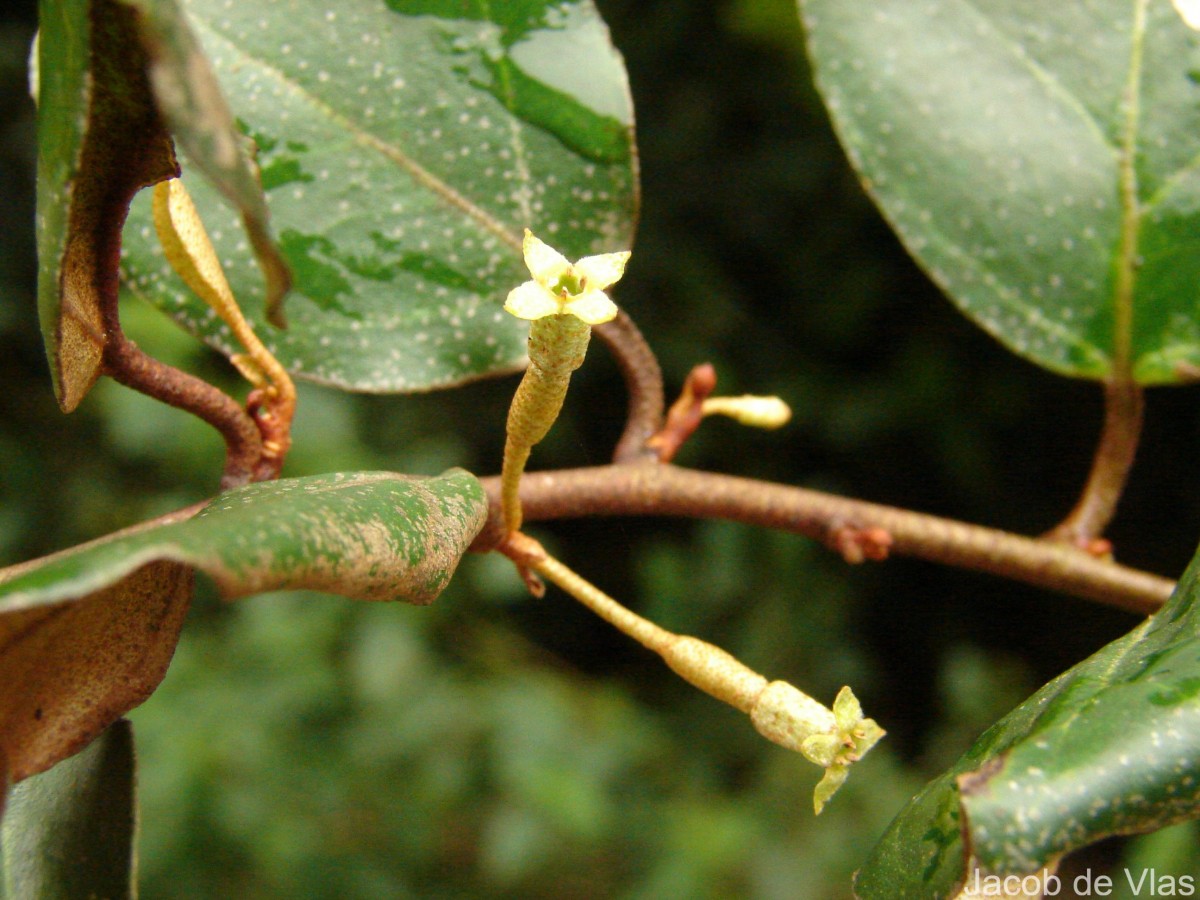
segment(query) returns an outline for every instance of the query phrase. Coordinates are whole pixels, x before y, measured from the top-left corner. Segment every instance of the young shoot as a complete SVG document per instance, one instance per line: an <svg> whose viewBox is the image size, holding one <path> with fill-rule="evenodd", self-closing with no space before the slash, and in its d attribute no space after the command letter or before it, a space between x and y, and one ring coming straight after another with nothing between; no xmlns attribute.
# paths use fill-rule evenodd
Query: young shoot
<svg viewBox="0 0 1200 900"><path fill-rule="evenodd" d="M290 425L294 412L296 397L294 384L284 368L259 339L239 307L208 234L189 194L180 179L170 179L156 184L153 194L153 214L156 230L167 261L193 292L216 312L246 352L230 356L231 362L256 389L249 402L263 435L263 456L268 468L276 474L290 445Z"/></svg>

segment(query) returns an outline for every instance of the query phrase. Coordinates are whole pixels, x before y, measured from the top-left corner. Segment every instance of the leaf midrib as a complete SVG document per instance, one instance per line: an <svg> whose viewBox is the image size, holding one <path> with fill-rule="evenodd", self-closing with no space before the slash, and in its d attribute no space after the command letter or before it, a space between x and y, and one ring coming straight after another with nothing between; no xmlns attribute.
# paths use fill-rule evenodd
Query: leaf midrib
<svg viewBox="0 0 1200 900"><path fill-rule="evenodd" d="M186 12L194 27L235 53L242 62L253 66L264 75L275 80L282 87L299 97L326 116L336 126L343 129L359 144L373 150L405 171L412 180L432 193L449 206L458 210L507 245L520 252L521 237L484 209L426 168L397 145L371 131L352 119L340 113L282 70L245 50L225 34L215 29L199 14L189 7ZM515 154L522 148L513 147Z"/></svg>
<svg viewBox="0 0 1200 900"><path fill-rule="evenodd" d="M1133 382L1132 362L1134 298L1139 237L1141 220L1136 167L1136 157L1141 105L1141 72L1146 24L1146 9L1148 0L1134 0L1130 54L1125 93L1125 105L1119 166L1119 185L1121 222L1116 275L1113 290L1113 381L1128 383Z"/></svg>
<svg viewBox="0 0 1200 900"><path fill-rule="evenodd" d="M1033 77L1066 102L1115 154L1118 168L1118 194L1120 209L1119 244L1114 248L1116 269L1111 301L1113 316L1111 379L1120 382L1133 382L1133 303L1137 274L1138 239L1143 215L1146 210L1139 201L1135 162L1139 136L1140 101L1142 54L1146 28L1145 17L1148 0L1132 0L1131 44L1124 93L1126 107L1123 111L1120 138L1115 144L1085 104L1056 77L1032 58L1021 45L1010 40L972 0L961 0L962 5L984 22L1007 50Z"/></svg>

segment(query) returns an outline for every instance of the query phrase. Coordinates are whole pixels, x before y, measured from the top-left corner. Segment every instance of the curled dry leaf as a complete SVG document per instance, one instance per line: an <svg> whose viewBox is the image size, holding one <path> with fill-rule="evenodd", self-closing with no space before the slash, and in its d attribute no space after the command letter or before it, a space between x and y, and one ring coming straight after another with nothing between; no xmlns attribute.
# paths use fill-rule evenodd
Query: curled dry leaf
<svg viewBox="0 0 1200 900"><path fill-rule="evenodd" d="M170 133L175 132L190 159L240 211L267 285L265 298L269 320L282 325L281 299L290 285L290 273L268 229L266 202L255 165L179 4L170 0L91 0L77 3L42 3L38 49L38 198L39 314L58 401L65 412L76 408L102 370L116 315L122 231L132 198L142 188L181 174Z"/></svg>
<svg viewBox="0 0 1200 900"><path fill-rule="evenodd" d="M255 484L229 491L213 501L55 555L0 572L0 748L14 782L44 769L81 748L116 718L145 699L161 680L176 644L197 568L212 578L228 599L276 589L312 589L367 600L400 600L427 605L445 588L461 557L484 523L488 504L481 484L468 472L453 470L434 478L380 472L336 474Z"/></svg>
<svg viewBox="0 0 1200 900"><path fill-rule="evenodd" d="M72 600L23 608L0 598L0 732L0 746L14 782L44 770L82 748L124 712L143 702L162 680L174 651L191 597L192 569L174 562L155 562L143 565L107 587Z"/></svg>

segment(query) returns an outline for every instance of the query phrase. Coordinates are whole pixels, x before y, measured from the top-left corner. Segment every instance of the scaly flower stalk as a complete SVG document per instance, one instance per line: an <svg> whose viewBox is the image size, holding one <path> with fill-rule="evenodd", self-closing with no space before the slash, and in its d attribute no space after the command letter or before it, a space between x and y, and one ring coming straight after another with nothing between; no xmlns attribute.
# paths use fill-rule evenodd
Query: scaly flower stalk
<svg viewBox="0 0 1200 900"><path fill-rule="evenodd" d="M841 688L831 710L785 681L769 681L720 648L699 639L667 631L631 611L546 552L539 543L523 534L512 534L502 549L522 568L528 568L566 591L602 618L659 655L678 674L693 685L748 715L757 731L771 741L800 754L826 771L814 791L814 810L817 814L846 780L850 766L868 752L886 733L874 720L864 717L859 702L849 687Z"/></svg>

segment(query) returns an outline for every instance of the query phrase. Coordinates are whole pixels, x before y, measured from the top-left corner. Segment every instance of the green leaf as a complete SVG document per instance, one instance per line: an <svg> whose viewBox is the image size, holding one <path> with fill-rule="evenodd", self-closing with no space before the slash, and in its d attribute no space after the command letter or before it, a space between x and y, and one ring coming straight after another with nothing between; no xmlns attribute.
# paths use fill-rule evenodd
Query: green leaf
<svg viewBox="0 0 1200 900"><path fill-rule="evenodd" d="M429 604L446 585L460 558L485 521L488 503L478 480L460 469L432 478L376 473L337 474L254 484L223 494L202 508L184 511L46 558L0 571L0 684L13 688L0 693L0 750L16 782L64 758L151 693L161 679L174 648L190 592L193 567L210 575L227 598L286 588L322 590L364 600L402 600Z"/></svg>
<svg viewBox="0 0 1200 900"><path fill-rule="evenodd" d="M858 897L949 897L961 886L967 865L964 825L974 859L987 874L1030 873L1060 856L1110 836L1152 831L1179 821L1200 817L1200 555L1196 557L1167 605L1152 618L1046 685L992 728L948 771L925 787L894 820L855 881Z"/></svg>
<svg viewBox="0 0 1200 900"><path fill-rule="evenodd" d="M266 202L253 165L212 74L174 0L75 0L67 2L42 1L38 52L38 193L39 315L57 397L64 411L74 410L100 373L106 344L117 316L119 250L130 199L142 188L178 174L178 167L164 115L199 169L241 211L250 242L266 276L268 305L275 321L290 275L268 232Z"/></svg>
<svg viewBox="0 0 1200 900"><path fill-rule="evenodd" d="M76 900L131 898L136 896L135 842L136 834L135 765L132 726L126 720L118 720L82 752L40 775L23 782L12 790L7 814L0 826L0 896L9 900L25 898L48 898Z"/></svg>
<svg viewBox="0 0 1200 900"><path fill-rule="evenodd" d="M1002 0L909 2L900 0L801 0L818 82L848 155L868 189L912 255L969 316L1019 354L1062 374L1098 379L1130 376L1144 385L1194 379L1200 359L1200 184L1200 84L1200 36L1185 26L1168 2L1105 0L1087 4Z"/></svg>
<svg viewBox="0 0 1200 900"><path fill-rule="evenodd" d="M507 291L528 278L519 249L526 225L570 257L624 249L630 245L637 198L631 107L623 66L590 0L474 4L447 0L357 0L256 4L187 0L187 11L244 131L254 140L275 226L295 277L286 334L259 333L290 371L302 377L360 391L407 391L449 385L523 365L527 327L500 311ZM224 329L166 268L153 236L147 198L137 198L126 231L125 282L228 353L234 350ZM185 180L212 235L237 296L252 319L261 319L260 285L237 229L206 187L185 171Z"/></svg>
<svg viewBox="0 0 1200 900"><path fill-rule="evenodd" d="M167 560L200 569L213 578L227 599L276 589L313 589L365 600L401 600L427 605L443 590L464 551L482 527L487 511L486 497L478 480L463 470L452 470L433 478L382 472L340 473L252 484L224 493L188 518L171 520L157 527L140 527L48 558L40 565L25 564L18 575L0 584L0 612L27 609L77 598L102 589L149 562Z"/></svg>
<svg viewBox="0 0 1200 900"><path fill-rule="evenodd" d="M146 61L133 12L113 0L63 2L44 0L40 3L37 222L39 315L56 394L63 411L72 411L84 397L100 372L106 338L105 311L115 314L118 292L117 253L128 204L135 192L177 172L171 141L150 97L145 71Z"/></svg>
<svg viewBox="0 0 1200 900"><path fill-rule="evenodd" d="M264 306L267 319L283 327L282 301L291 284L291 275L270 233L268 209L257 166L249 156L250 147L235 126L234 119L210 65L187 22L182 6L175 0L123 0L140 11L140 35L150 57L148 73L155 99L177 142L213 186L241 213L242 223L266 281Z"/></svg>

